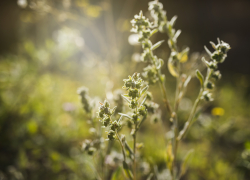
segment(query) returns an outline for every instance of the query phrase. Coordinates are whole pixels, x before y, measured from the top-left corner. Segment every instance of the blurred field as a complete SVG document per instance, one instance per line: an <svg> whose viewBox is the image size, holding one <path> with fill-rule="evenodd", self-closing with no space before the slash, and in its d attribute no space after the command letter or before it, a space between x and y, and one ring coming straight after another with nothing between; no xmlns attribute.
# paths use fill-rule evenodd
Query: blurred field
<svg viewBox="0 0 250 180"><path fill-rule="evenodd" d="M81 151L81 144L84 140L91 137L87 116L83 110L76 91L79 86L88 86L90 97L96 97L101 103L106 98L112 100L112 92L121 88L123 84L122 80L136 71L141 72L145 64L138 62L138 56L141 51L140 46L133 44L130 21L139 10L147 11L147 1L77 0L50 1L40 0L19 0L4 3L3 9L12 11L18 19L13 18L5 27L0 26L1 31L7 33L9 28L18 28L13 32L13 37L1 35L0 78L0 179L7 180L74 180L83 179L90 180L94 178L96 159ZM169 10L171 15L178 15L178 27L184 31L179 46L190 45L192 52L203 51L203 45L219 36L227 42L235 45L229 53L228 62L235 61L222 66L222 77L215 92L215 101L209 104L203 113L191 129L187 137L180 147L179 156L183 157L191 148L194 152L188 165L187 174L181 179L190 180L236 180L248 180L250 176L250 106L249 56L246 51L245 41L241 41L241 37L236 37L240 34L223 23L219 25L227 28L215 30L204 38L205 27L195 21L190 13L190 20L185 14L178 14L183 7L178 9L178 5L172 1L164 1L165 9ZM165 150L164 138L170 127L170 123L166 121L153 124L148 119L143 126L139 136L139 141L144 142L144 147L141 151L146 161L157 164L160 171L165 167ZM187 97L183 100L180 110L180 118L183 125L197 92L198 81L194 79L189 87ZM175 87L175 79L170 76L165 65L164 72L166 76L168 93L173 94ZM213 1L210 3L213 13L210 17L208 12L204 19L210 19L209 23L216 29L216 15L217 9L213 6L217 3ZM169 51L166 42L162 49L156 52L167 62ZM156 85L149 88L153 93L156 102L161 103L161 96ZM249 13L233 17L243 19L239 29L243 28L250 17ZM226 20L230 21L226 11L234 5L230 0L223 10L225 14L220 21ZM187 12L198 7L200 11L204 4L196 7L191 0ZM189 19L194 27L185 29ZM243 0L238 6L250 5ZM156 36L156 41L167 36ZM162 111L162 117L165 118L166 112ZM194 38L194 28L198 37ZM186 5L182 0L180 5ZM232 11L237 14L238 10Z"/></svg>

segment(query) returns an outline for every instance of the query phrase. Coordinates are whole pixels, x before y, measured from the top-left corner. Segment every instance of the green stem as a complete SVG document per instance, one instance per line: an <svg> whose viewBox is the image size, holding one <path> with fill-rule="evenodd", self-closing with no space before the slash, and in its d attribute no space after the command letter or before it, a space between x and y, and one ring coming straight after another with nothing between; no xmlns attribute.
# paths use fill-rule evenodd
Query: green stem
<svg viewBox="0 0 250 180"><path fill-rule="evenodd" d="M172 141L172 148L173 154L172 171L172 176L174 180L175 178L174 169L177 157L175 156L177 156L178 142L177 137L179 132L178 127L178 119L177 115L178 107L178 99L180 91L179 87L180 81L180 63L178 60L177 65L177 69L179 76L176 77L176 91L175 96L174 109L174 113L172 114L174 131L174 137Z"/></svg>
<svg viewBox="0 0 250 180"><path fill-rule="evenodd" d="M121 146L124 159L125 163L126 161L126 155L124 146L117 132L117 129L115 132L118 140Z"/></svg>
<svg viewBox="0 0 250 180"><path fill-rule="evenodd" d="M188 119L184 126L183 130L179 133L178 140L179 141L183 138L189 129L192 123L193 118L194 116L199 103L200 102L203 91L203 89L202 87L197 98L192 109Z"/></svg>
<svg viewBox="0 0 250 180"><path fill-rule="evenodd" d="M161 77L161 74L158 69L157 73L159 80L160 87L163 95L164 100L163 98L163 100L165 104L170 115L170 117L172 113L172 109L168 100L167 95L166 89L163 81Z"/></svg>
<svg viewBox="0 0 250 180"><path fill-rule="evenodd" d="M144 121L146 120L147 116L146 114L145 117L144 115L141 121L140 121L137 127L137 129L139 129Z"/></svg>
<svg viewBox="0 0 250 180"><path fill-rule="evenodd" d="M130 180L133 180L133 174L131 174L131 173L128 166L126 161L126 157L125 148L117 132L117 129L115 132L118 140L121 146L124 159L123 164L123 168Z"/></svg>
<svg viewBox="0 0 250 180"><path fill-rule="evenodd" d="M135 130L134 128L135 131L133 137L134 142L133 151L134 156L133 163L133 168L134 180L136 180L136 141L137 127L137 118L134 123L135 123L135 128L134 126ZM135 113L137 116L137 106L136 109Z"/></svg>
<svg viewBox="0 0 250 180"><path fill-rule="evenodd" d="M133 152L133 151L128 144L126 140L125 142L125 147L128 151L129 152L129 156L132 160L134 155Z"/></svg>

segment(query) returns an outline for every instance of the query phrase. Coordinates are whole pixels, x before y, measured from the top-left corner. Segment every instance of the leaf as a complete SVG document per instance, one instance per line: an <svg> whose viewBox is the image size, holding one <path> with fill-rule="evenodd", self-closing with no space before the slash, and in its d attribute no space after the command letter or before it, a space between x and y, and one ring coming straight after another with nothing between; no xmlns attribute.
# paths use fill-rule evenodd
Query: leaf
<svg viewBox="0 0 250 180"><path fill-rule="evenodd" d="M123 95L120 95L129 103L131 103L129 99Z"/></svg>
<svg viewBox="0 0 250 180"><path fill-rule="evenodd" d="M148 90L149 86L148 85L146 86L142 89L140 94L142 95Z"/></svg>
<svg viewBox="0 0 250 180"><path fill-rule="evenodd" d="M171 75L175 77L178 77L179 75L177 71L177 69L174 63L174 61L172 57L170 57L168 61L168 69Z"/></svg>
<svg viewBox="0 0 250 180"><path fill-rule="evenodd" d="M151 180L154 175L155 174L151 173L150 174L147 179L147 180Z"/></svg>
<svg viewBox="0 0 250 180"><path fill-rule="evenodd" d="M206 60L203 56L202 59L202 60L207 67L209 67L209 62L207 61Z"/></svg>
<svg viewBox="0 0 250 180"><path fill-rule="evenodd" d="M122 173L121 175L122 169L121 167L118 167L112 175L111 180L120 180L122 177Z"/></svg>
<svg viewBox="0 0 250 180"><path fill-rule="evenodd" d="M211 40L210 43L215 50L216 50L216 46Z"/></svg>
<svg viewBox="0 0 250 180"><path fill-rule="evenodd" d="M116 105L111 111L111 114L114 114L117 107Z"/></svg>
<svg viewBox="0 0 250 180"><path fill-rule="evenodd" d="M177 16L173 16L171 20L170 21L171 26L173 27L177 19Z"/></svg>
<svg viewBox="0 0 250 180"><path fill-rule="evenodd" d="M164 41L163 39L162 41L160 41L153 45L151 48L152 51L158 48Z"/></svg>
<svg viewBox="0 0 250 180"><path fill-rule="evenodd" d="M147 95L143 100L140 106L144 106L143 105L145 102L147 98Z"/></svg>
<svg viewBox="0 0 250 180"><path fill-rule="evenodd" d="M174 43L175 41L176 43L177 39L181 33L181 30L177 30L177 31L174 36L173 39Z"/></svg>
<svg viewBox="0 0 250 180"><path fill-rule="evenodd" d="M192 77L193 76L188 76L188 77L185 81L183 87L186 88Z"/></svg>
<svg viewBox="0 0 250 180"><path fill-rule="evenodd" d="M124 116L130 119L134 119L133 118L126 114L120 113L118 113L119 115Z"/></svg>
<svg viewBox="0 0 250 180"><path fill-rule="evenodd" d="M124 115L121 115L118 121L118 123L122 120L123 116Z"/></svg>
<svg viewBox="0 0 250 180"><path fill-rule="evenodd" d="M150 37L159 31L157 30L159 29L155 29L150 32Z"/></svg>
<svg viewBox="0 0 250 180"><path fill-rule="evenodd" d="M205 45L204 47L205 51L207 52L210 57L212 54Z"/></svg>
<svg viewBox="0 0 250 180"><path fill-rule="evenodd" d="M188 54L190 49L189 48L188 46L187 48L185 48L182 52L178 54L178 58L181 63L183 63L187 61L188 59Z"/></svg>
<svg viewBox="0 0 250 180"><path fill-rule="evenodd" d="M204 86L204 78L202 74L201 74L199 70L196 70L196 75L199 80L202 87Z"/></svg>
<svg viewBox="0 0 250 180"><path fill-rule="evenodd" d="M133 179L133 175L129 168L128 164L124 161L123 162L123 168L126 176L132 180Z"/></svg>
<svg viewBox="0 0 250 180"><path fill-rule="evenodd" d="M174 157L172 151L172 146L170 142L167 147L167 153L166 151L167 155L166 159L167 163L167 166L169 170L172 170L173 166L172 168L172 163L174 159Z"/></svg>
<svg viewBox="0 0 250 180"><path fill-rule="evenodd" d="M182 164L181 167L180 177L184 175L186 173L188 160L190 159L190 157L194 151L192 148L191 150L189 150L185 156Z"/></svg>

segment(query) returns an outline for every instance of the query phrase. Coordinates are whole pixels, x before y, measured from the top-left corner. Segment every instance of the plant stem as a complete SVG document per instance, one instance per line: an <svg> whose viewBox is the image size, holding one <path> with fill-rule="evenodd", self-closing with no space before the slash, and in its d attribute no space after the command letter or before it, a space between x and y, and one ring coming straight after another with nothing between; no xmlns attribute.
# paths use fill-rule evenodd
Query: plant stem
<svg viewBox="0 0 250 180"><path fill-rule="evenodd" d="M184 137L190 127L192 123L193 118L195 114L197 108L200 101L201 96L202 96L203 91L203 87L200 91L198 96L195 102L190 114L188 119L184 126L183 130L179 133L178 140L179 142L182 138L183 137Z"/></svg>
<svg viewBox="0 0 250 180"><path fill-rule="evenodd" d="M197 108L202 96L202 94L204 91L204 85L206 85L209 79L213 72L213 70L208 68L207 73L207 74L204 84L201 88L198 96L195 102L188 119L184 126L183 130L179 133L178 140L179 141L183 138L189 129L191 125L195 115L195 113L197 109Z"/></svg>
<svg viewBox="0 0 250 180"><path fill-rule="evenodd" d="M160 87L163 95L164 100L163 98L163 100L165 104L170 115L171 117L172 113L172 109L168 100L167 95L166 89L163 81L161 78L161 74L158 69L157 73L159 80Z"/></svg>
<svg viewBox="0 0 250 180"><path fill-rule="evenodd" d="M179 76L176 77L176 89L175 98L174 107L174 111L171 118L172 118L173 121L174 135L172 142L173 159L172 166L172 178L175 179L174 170L175 165L177 157L178 142L177 137L179 132L178 125L178 119L177 115L178 107L178 99L180 91L179 87L180 81L180 63L178 60L177 65L177 69Z"/></svg>
<svg viewBox="0 0 250 180"><path fill-rule="evenodd" d="M117 134L117 129L115 132L118 140L121 146L124 159L123 163L125 163L127 167L126 156L125 149L125 148L120 138L118 132ZM128 168L128 167L125 168L123 164L123 168L124 170L127 174L130 180L134 179L133 178L133 175L131 174L129 169Z"/></svg>
<svg viewBox="0 0 250 180"><path fill-rule="evenodd" d="M134 166L133 171L134 176L134 180L136 180L136 133L135 131L134 138L134 146L133 150L134 156L133 162Z"/></svg>
<svg viewBox="0 0 250 180"><path fill-rule="evenodd" d="M135 127L134 126L135 130L133 137L134 142L133 151L134 156L133 163L133 168L134 180L136 180L136 141L137 127L137 118L134 123ZM137 108L136 106L135 114L137 115Z"/></svg>
<svg viewBox="0 0 250 180"><path fill-rule="evenodd" d="M121 146L124 159L125 162L126 160L126 155L124 146L117 132L117 129L115 132L118 140Z"/></svg>

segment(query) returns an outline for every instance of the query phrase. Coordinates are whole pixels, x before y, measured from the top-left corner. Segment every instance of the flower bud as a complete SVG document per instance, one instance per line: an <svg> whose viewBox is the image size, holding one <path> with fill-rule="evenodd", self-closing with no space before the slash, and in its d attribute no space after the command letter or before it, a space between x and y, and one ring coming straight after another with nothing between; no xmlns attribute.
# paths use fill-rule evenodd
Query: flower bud
<svg viewBox="0 0 250 180"><path fill-rule="evenodd" d="M132 79L124 79L123 82L124 80L124 85L126 89L127 87L127 89L131 87L132 85Z"/></svg>
<svg viewBox="0 0 250 180"><path fill-rule="evenodd" d="M91 146L91 144L90 140L87 139L83 142L82 147L83 151L87 151Z"/></svg>
<svg viewBox="0 0 250 180"><path fill-rule="evenodd" d="M121 140L124 144L126 140L126 139L125 135L122 134L121 136Z"/></svg>
<svg viewBox="0 0 250 180"><path fill-rule="evenodd" d="M208 91L204 91L202 97L204 99L207 101L213 101L213 98L211 96L213 95Z"/></svg>
<svg viewBox="0 0 250 180"><path fill-rule="evenodd" d="M141 55L141 60L144 62L148 62L152 60L153 58L152 52L148 49L146 49Z"/></svg>
<svg viewBox="0 0 250 180"><path fill-rule="evenodd" d="M109 116L105 116L105 118L103 120L103 124L106 128L110 123L110 117Z"/></svg>
<svg viewBox="0 0 250 180"><path fill-rule="evenodd" d="M230 48L230 45L229 44L222 41L221 40L220 44L217 45L217 50L219 50L224 54L226 54Z"/></svg>
<svg viewBox="0 0 250 180"><path fill-rule="evenodd" d="M146 41L142 43L143 50L144 49L150 49L152 46L152 44L150 40L146 40Z"/></svg>
<svg viewBox="0 0 250 180"><path fill-rule="evenodd" d="M134 100L132 100L130 104L129 103L129 107L132 109L134 109L138 106L138 102Z"/></svg>
<svg viewBox="0 0 250 180"><path fill-rule="evenodd" d="M212 82L208 82L206 85L206 88L211 89L215 88L214 87L214 84Z"/></svg>
<svg viewBox="0 0 250 180"><path fill-rule="evenodd" d="M215 80L219 80L221 77L220 71L217 71L213 72L211 77L215 79Z"/></svg>
<svg viewBox="0 0 250 180"><path fill-rule="evenodd" d="M147 92L147 98L149 101L153 99L152 94L151 92Z"/></svg>
<svg viewBox="0 0 250 180"><path fill-rule="evenodd" d="M141 106L138 111L139 111L139 115L144 116L148 113L147 112L145 106Z"/></svg>
<svg viewBox="0 0 250 180"><path fill-rule="evenodd" d="M91 146L88 150L88 154L91 155L93 155L96 150L96 148L92 147Z"/></svg>
<svg viewBox="0 0 250 180"><path fill-rule="evenodd" d="M137 114L133 114L132 117L134 122L136 122L138 119L138 115Z"/></svg>
<svg viewBox="0 0 250 180"><path fill-rule="evenodd" d="M208 63L208 67L212 69L217 69L218 67L216 62L213 61Z"/></svg>
<svg viewBox="0 0 250 180"><path fill-rule="evenodd" d="M225 60L226 56L221 52L219 51L215 51L211 56L211 58L217 62L221 63Z"/></svg>
<svg viewBox="0 0 250 180"><path fill-rule="evenodd" d="M115 139L114 135L115 137L115 132L112 130L111 129L108 133L108 139L110 140L114 140Z"/></svg>
<svg viewBox="0 0 250 180"><path fill-rule="evenodd" d="M120 128L121 126L117 121L113 121L115 122L112 122L110 127L112 131L113 130L114 131Z"/></svg>
<svg viewBox="0 0 250 180"><path fill-rule="evenodd" d="M158 104L151 102L147 102L149 103L145 103L145 106L148 112L149 113L153 113L151 114L155 113L155 110L160 106Z"/></svg>
<svg viewBox="0 0 250 180"><path fill-rule="evenodd" d="M132 124L131 120L127 120L127 125L129 129L130 127L130 130L133 126L133 122Z"/></svg>
<svg viewBox="0 0 250 180"><path fill-rule="evenodd" d="M102 118L104 117L104 111L99 111L98 114L99 117Z"/></svg>
<svg viewBox="0 0 250 180"><path fill-rule="evenodd" d="M109 102L106 100L104 102L104 106L107 108L111 107L110 106Z"/></svg>
<svg viewBox="0 0 250 180"><path fill-rule="evenodd" d="M133 98L131 99L134 99L138 97L139 97L139 93L138 89L129 89L128 95L131 97Z"/></svg>

